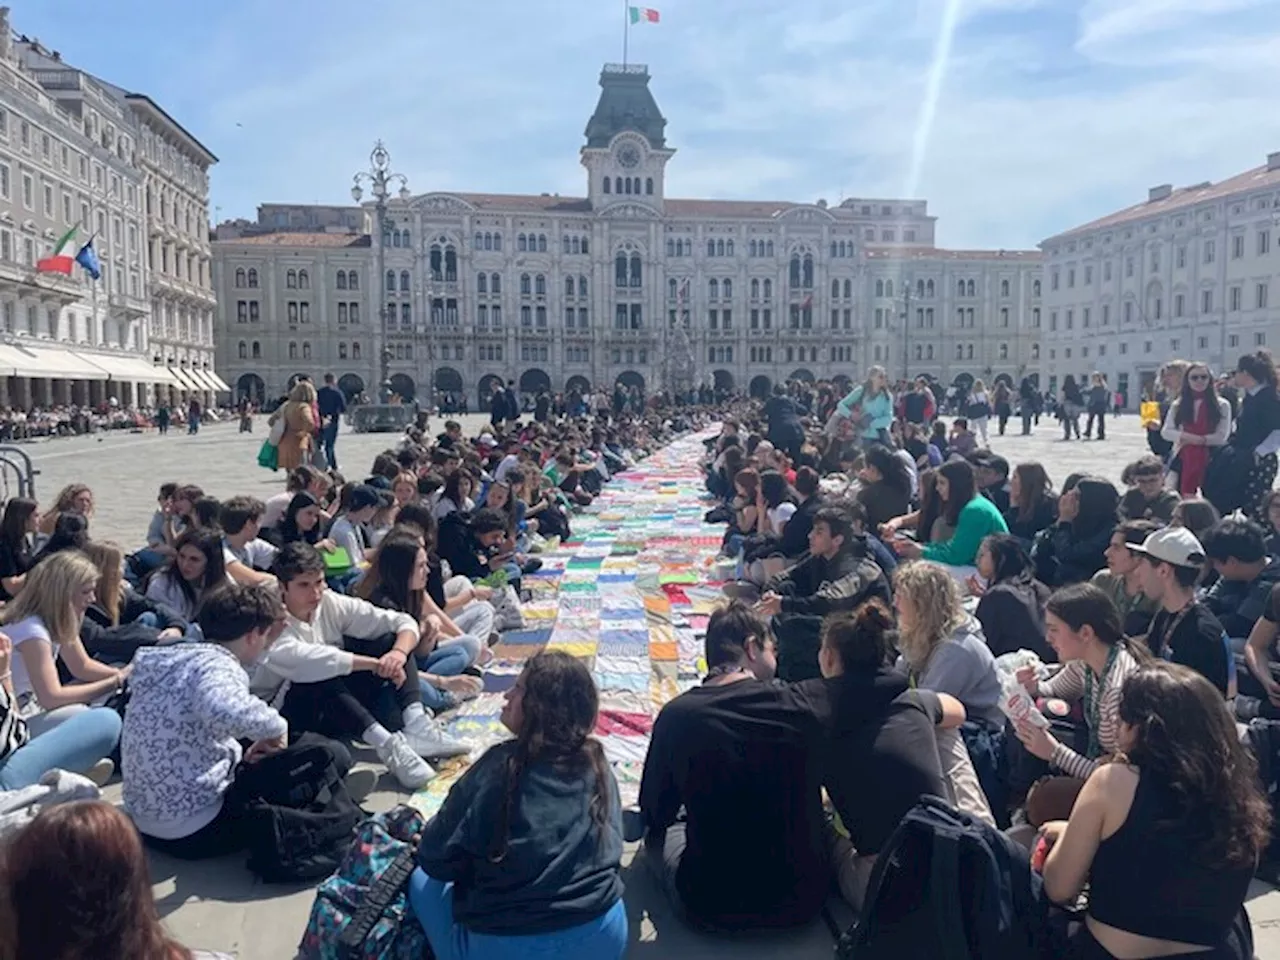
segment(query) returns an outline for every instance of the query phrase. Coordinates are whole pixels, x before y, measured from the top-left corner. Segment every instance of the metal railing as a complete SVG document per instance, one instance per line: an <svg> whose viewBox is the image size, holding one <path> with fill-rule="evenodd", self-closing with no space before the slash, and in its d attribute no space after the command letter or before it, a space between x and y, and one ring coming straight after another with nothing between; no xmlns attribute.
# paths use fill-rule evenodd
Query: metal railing
<svg viewBox="0 0 1280 960"><path fill-rule="evenodd" d="M29 455L21 448L11 445L0 445L0 499L7 501L15 496L30 498L35 498L35 477L41 472L35 468Z"/></svg>

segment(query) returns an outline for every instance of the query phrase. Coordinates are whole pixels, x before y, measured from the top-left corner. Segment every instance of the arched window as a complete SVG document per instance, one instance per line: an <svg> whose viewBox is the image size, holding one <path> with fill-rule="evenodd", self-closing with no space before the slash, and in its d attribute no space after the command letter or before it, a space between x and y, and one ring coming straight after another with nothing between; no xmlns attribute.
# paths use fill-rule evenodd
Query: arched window
<svg viewBox="0 0 1280 960"><path fill-rule="evenodd" d="M603 177L603 194L611 194L611 178L607 177Z"/></svg>
<svg viewBox="0 0 1280 960"><path fill-rule="evenodd" d="M1033 280L1033 296L1037 298L1041 296L1041 292L1042 288L1040 279Z"/></svg>
<svg viewBox="0 0 1280 960"><path fill-rule="evenodd" d="M830 244L830 257L833 259L838 256L838 244L833 240Z"/></svg>
<svg viewBox="0 0 1280 960"><path fill-rule="evenodd" d="M633 255L630 260L630 287L640 287L642 284L642 265L641 258L637 255Z"/></svg>
<svg viewBox="0 0 1280 960"><path fill-rule="evenodd" d="M852 299L852 284L850 279L845 279L843 282L843 295L844 299Z"/></svg>
<svg viewBox="0 0 1280 960"><path fill-rule="evenodd" d="M251 359L261 359L261 343L255 340L251 345Z"/></svg>
<svg viewBox="0 0 1280 960"><path fill-rule="evenodd" d="M524 296L528 296L532 294L531 277L527 274L522 274L520 278L520 293Z"/></svg>
<svg viewBox="0 0 1280 960"><path fill-rule="evenodd" d="M480 232L476 232L473 241L473 249L478 250L484 249L484 235Z"/></svg>
<svg viewBox="0 0 1280 960"><path fill-rule="evenodd" d="M934 360L934 348L932 344L927 344L926 355L927 360Z"/></svg>
<svg viewBox="0 0 1280 960"><path fill-rule="evenodd" d="M1008 279L1003 279L1001 282L1001 297L1007 297L1010 295L1010 283Z"/></svg>
<svg viewBox="0 0 1280 960"><path fill-rule="evenodd" d="M477 293L482 294L486 294L488 289L488 275L484 273L479 273L477 276Z"/></svg>
<svg viewBox="0 0 1280 960"><path fill-rule="evenodd" d="M806 255L803 262L803 287L807 289L814 287L814 262L811 256Z"/></svg>
<svg viewBox="0 0 1280 960"><path fill-rule="evenodd" d="M758 245L756 239L750 239L748 246L748 255L753 258L757 256Z"/></svg>
<svg viewBox="0 0 1280 960"><path fill-rule="evenodd" d="M410 233L407 229L402 232L402 243L403 247L407 248L411 247L411 240Z"/></svg>
<svg viewBox="0 0 1280 960"><path fill-rule="evenodd" d="M752 278L750 281L749 291L751 299L759 299L760 289L760 282L758 278Z"/></svg>
<svg viewBox="0 0 1280 960"><path fill-rule="evenodd" d="M501 294L501 278L499 274L493 273L490 279L490 289L492 294Z"/></svg>
<svg viewBox="0 0 1280 960"><path fill-rule="evenodd" d="M834 277L831 282L831 298L839 298L840 294L840 281Z"/></svg>
<svg viewBox="0 0 1280 960"><path fill-rule="evenodd" d="M547 238L545 234L540 234L538 237L538 252L547 252L548 247L547 244Z"/></svg>
<svg viewBox="0 0 1280 960"><path fill-rule="evenodd" d="M959 280L957 283L957 296L961 297L965 296L965 284L964 280Z"/></svg>
<svg viewBox="0 0 1280 960"><path fill-rule="evenodd" d="M1004 360L1008 359L1008 343L1001 343L999 346L999 359Z"/></svg>
<svg viewBox="0 0 1280 960"><path fill-rule="evenodd" d="M732 299L732 280L727 278L723 281L722 287L723 291L723 295L725 299Z"/></svg>
<svg viewBox="0 0 1280 960"><path fill-rule="evenodd" d="M763 282L763 296L765 300L771 300L773 291L771 279L765 279Z"/></svg>
<svg viewBox="0 0 1280 960"><path fill-rule="evenodd" d="M303 359L311 359L311 346L310 342L303 342L302 347L302 355Z"/></svg>
<svg viewBox="0 0 1280 960"><path fill-rule="evenodd" d="M573 276L565 277L565 296L569 298L573 298L575 294L575 282Z"/></svg>
<svg viewBox="0 0 1280 960"><path fill-rule="evenodd" d="M707 244L707 257L715 257L715 243L714 239L708 239Z"/></svg>
<svg viewBox="0 0 1280 960"><path fill-rule="evenodd" d="M646 178L645 185L645 191L646 195L654 195L654 182L652 178Z"/></svg>
<svg viewBox="0 0 1280 960"><path fill-rule="evenodd" d="M615 259L615 284L619 287L625 287L628 283L628 264L626 254L619 252Z"/></svg>
<svg viewBox="0 0 1280 960"><path fill-rule="evenodd" d="M886 280L885 287L885 295L890 298L894 296L894 283L891 278Z"/></svg>
<svg viewBox="0 0 1280 960"><path fill-rule="evenodd" d="M975 290L975 281L971 279L967 281L967 294L969 297L973 297L976 295Z"/></svg>
<svg viewBox="0 0 1280 960"><path fill-rule="evenodd" d="M385 283L387 292L395 292L396 286L396 278L394 270L386 270Z"/></svg>
<svg viewBox="0 0 1280 960"><path fill-rule="evenodd" d="M445 248L444 257L444 280L447 282L457 282L457 252L453 245L449 245Z"/></svg>
<svg viewBox="0 0 1280 960"><path fill-rule="evenodd" d="M588 295L588 282L585 275L579 275L578 282L578 296L585 299Z"/></svg>
<svg viewBox="0 0 1280 960"><path fill-rule="evenodd" d="M297 289L297 272L291 269L286 272L286 287L290 289Z"/></svg>
<svg viewBox="0 0 1280 960"><path fill-rule="evenodd" d="M496 232L493 236L493 250L497 252L502 252L502 235Z"/></svg>
<svg viewBox="0 0 1280 960"><path fill-rule="evenodd" d="M527 238L525 234L522 233L518 235L517 244L518 242L518 252L527 252Z"/></svg>
<svg viewBox="0 0 1280 960"><path fill-rule="evenodd" d="M725 256L726 251L725 242L722 238L716 241L716 256L721 257Z"/></svg>
<svg viewBox="0 0 1280 960"><path fill-rule="evenodd" d="M726 255L730 257L734 256L734 243L732 239L728 239L726 243Z"/></svg>
<svg viewBox="0 0 1280 960"><path fill-rule="evenodd" d="M925 294L925 285L923 279L918 279L916 282L916 296L919 298L923 298Z"/></svg>
<svg viewBox="0 0 1280 960"><path fill-rule="evenodd" d="M247 286L252 289L259 287L258 271L254 268L249 268L248 273L248 281Z"/></svg>
<svg viewBox="0 0 1280 960"><path fill-rule="evenodd" d="M963 345L957 342L956 347L956 359L960 360L964 358L963 351Z"/></svg>
<svg viewBox="0 0 1280 960"><path fill-rule="evenodd" d="M671 237L666 240L667 257L675 257L675 242Z"/></svg>
<svg viewBox="0 0 1280 960"><path fill-rule="evenodd" d="M487 251L493 250L496 238L494 234L490 233L484 233L484 249Z"/></svg>
<svg viewBox="0 0 1280 960"><path fill-rule="evenodd" d="M884 283L883 279L877 279L875 285L875 297L884 297Z"/></svg>
<svg viewBox="0 0 1280 960"><path fill-rule="evenodd" d="M623 189L625 194L630 195L632 192L632 179L630 177L623 179Z"/></svg>
<svg viewBox="0 0 1280 960"><path fill-rule="evenodd" d="M536 274L534 281L534 291L537 296L546 296L546 279L544 274Z"/></svg>
<svg viewBox="0 0 1280 960"><path fill-rule="evenodd" d="M352 270L348 272L348 288L351 290L359 290L359 277L356 271Z"/></svg>
<svg viewBox="0 0 1280 960"><path fill-rule="evenodd" d="M615 177L613 182L614 184L614 193L620 195L623 193L622 182L622 178L618 177Z"/></svg>
<svg viewBox="0 0 1280 960"><path fill-rule="evenodd" d="M347 290L347 276L345 271L339 270L336 275L336 287L340 290Z"/></svg>
<svg viewBox="0 0 1280 960"><path fill-rule="evenodd" d="M973 359L973 352L974 348L972 344L968 344L966 347L966 359Z"/></svg>
<svg viewBox="0 0 1280 960"><path fill-rule="evenodd" d="M339 342L338 347L338 358L345 361L348 357L348 345L344 342Z"/></svg>
<svg viewBox="0 0 1280 960"><path fill-rule="evenodd" d="M353 361L361 359L361 345L357 342L353 342L351 348Z"/></svg>
<svg viewBox="0 0 1280 960"><path fill-rule="evenodd" d="M235 272L235 286L238 288L243 288L246 284L246 272L244 268L237 268Z"/></svg>
<svg viewBox="0 0 1280 960"><path fill-rule="evenodd" d="M248 346L246 342L240 341L238 344L238 358L243 360L248 358Z"/></svg>
<svg viewBox="0 0 1280 960"><path fill-rule="evenodd" d="M799 287L801 283L801 260L799 255L793 255L790 261L789 276L790 285L795 288Z"/></svg>
<svg viewBox="0 0 1280 960"><path fill-rule="evenodd" d="M678 281L674 278L668 278L668 299L675 300L678 294Z"/></svg>
<svg viewBox="0 0 1280 960"><path fill-rule="evenodd" d="M408 271L401 271L399 279L399 288L401 293L408 293L410 290L410 275Z"/></svg>
<svg viewBox="0 0 1280 960"><path fill-rule="evenodd" d="M935 282L931 279L926 282L926 296L932 299L935 295Z"/></svg>
<svg viewBox="0 0 1280 960"><path fill-rule="evenodd" d="M288 359L297 359L298 355L298 346L296 342L290 342L288 345Z"/></svg>
<svg viewBox="0 0 1280 960"><path fill-rule="evenodd" d="M401 236L399 231L391 231L390 236L390 245L397 248L401 246Z"/></svg>
<svg viewBox="0 0 1280 960"><path fill-rule="evenodd" d="M708 282L709 298L715 300L719 298L719 288L720 290L719 280L715 278L711 278Z"/></svg>
<svg viewBox="0 0 1280 960"><path fill-rule="evenodd" d="M580 238L575 236L576 237L571 238L570 245L571 252L576 255L581 253L581 242Z"/></svg>

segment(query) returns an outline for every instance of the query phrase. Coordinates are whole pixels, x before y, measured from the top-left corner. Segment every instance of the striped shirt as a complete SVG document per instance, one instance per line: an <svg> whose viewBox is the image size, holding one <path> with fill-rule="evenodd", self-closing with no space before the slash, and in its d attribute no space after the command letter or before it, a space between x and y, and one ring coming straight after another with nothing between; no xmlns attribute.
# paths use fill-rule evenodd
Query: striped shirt
<svg viewBox="0 0 1280 960"><path fill-rule="evenodd" d="M1138 669L1138 664L1128 650L1121 648L1104 683L1094 694L1101 697L1098 712L1098 728L1096 736L1103 757L1113 756L1120 751L1118 741L1120 696L1125 680ZM1058 698L1071 702L1082 701L1085 693L1085 671L1088 667L1083 660L1071 661L1055 676L1039 684L1037 694L1042 697ZM1056 743L1050 760L1051 764L1065 775L1085 780L1100 764L1101 758L1088 759L1062 743Z"/></svg>

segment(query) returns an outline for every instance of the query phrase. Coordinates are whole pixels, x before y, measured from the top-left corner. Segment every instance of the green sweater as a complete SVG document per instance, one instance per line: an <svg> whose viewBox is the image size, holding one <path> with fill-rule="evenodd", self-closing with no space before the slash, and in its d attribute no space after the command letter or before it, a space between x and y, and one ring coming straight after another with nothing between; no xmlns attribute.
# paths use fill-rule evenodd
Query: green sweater
<svg viewBox="0 0 1280 960"><path fill-rule="evenodd" d="M1008 533L1008 528L998 508L985 496L976 494L960 511L955 532L951 539L940 543L928 543L923 548L924 559L954 566L974 565L982 539L993 534Z"/></svg>

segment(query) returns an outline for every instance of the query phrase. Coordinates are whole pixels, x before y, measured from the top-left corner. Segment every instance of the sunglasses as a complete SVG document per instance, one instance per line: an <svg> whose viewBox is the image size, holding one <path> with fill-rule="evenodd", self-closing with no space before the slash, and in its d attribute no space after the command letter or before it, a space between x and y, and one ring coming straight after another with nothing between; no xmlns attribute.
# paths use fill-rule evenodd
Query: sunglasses
<svg viewBox="0 0 1280 960"><path fill-rule="evenodd" d="M1187 378L1192 382L1203 382L1208 381L1210 378L1209 374L1198 373L1194 374L1190 374Z"/></svg>

